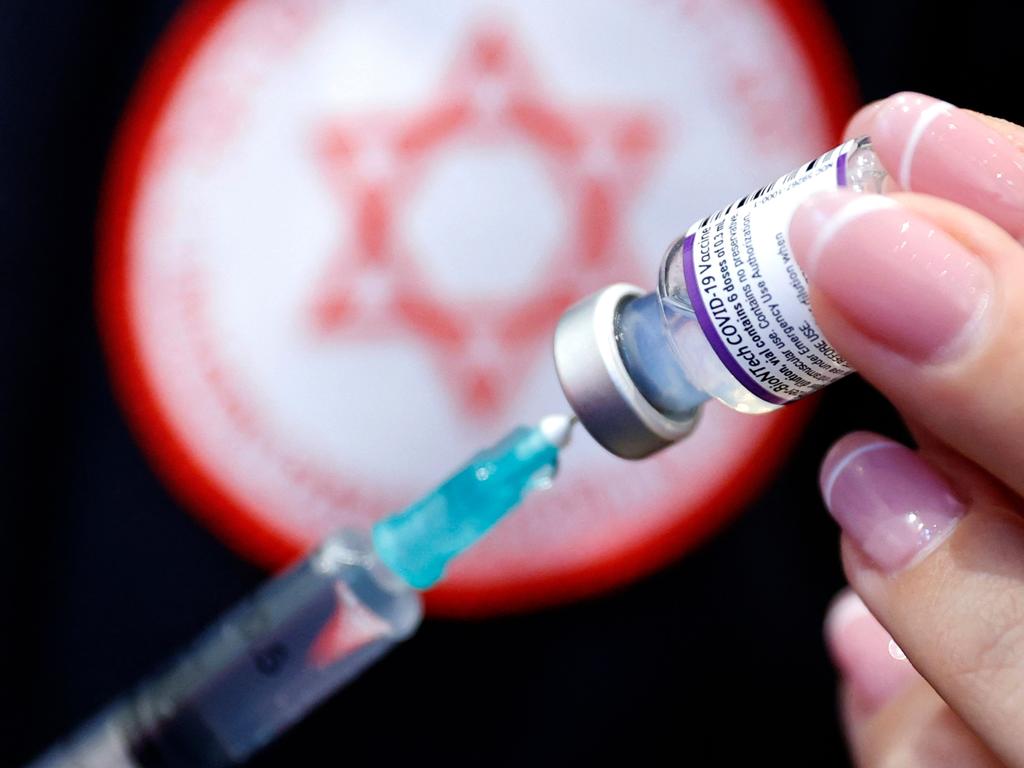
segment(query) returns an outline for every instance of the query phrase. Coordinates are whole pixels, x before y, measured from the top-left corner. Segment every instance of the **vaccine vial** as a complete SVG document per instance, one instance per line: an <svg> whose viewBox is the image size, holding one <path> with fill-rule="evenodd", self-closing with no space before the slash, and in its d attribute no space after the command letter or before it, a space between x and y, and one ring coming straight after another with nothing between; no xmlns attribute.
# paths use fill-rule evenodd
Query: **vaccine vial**
<svg viewBox="0 0 1024 768"><path fill-rule="evenodd" d="M813 193L842 187L863 192L881 192L887 175L866 137L853 139L694 224L670 246L661 265L657 291L647 292L628 284L609 286L568 309L560 321L554 339L555 362L561 385L581 424L609 451L624 458L642 458L685 437L692 430L703 403L712 397L744 413L765 413L811 393L851 372L850 367L822 335L810 310L806 280L791 254L788 225L797 207Z"/></svg>

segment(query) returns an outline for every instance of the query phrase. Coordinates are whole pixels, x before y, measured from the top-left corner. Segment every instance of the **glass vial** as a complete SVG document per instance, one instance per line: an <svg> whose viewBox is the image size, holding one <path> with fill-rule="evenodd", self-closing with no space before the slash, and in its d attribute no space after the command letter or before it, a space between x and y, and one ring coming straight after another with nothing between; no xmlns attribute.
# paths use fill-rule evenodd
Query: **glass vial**
<svg viewBox="0 0 1024 768"><path fill-rule="evenodd" d="M880 193L887 175L866 137L849 141L693 225L670 246L661 266L657 292L646 293L630 285L611 286L579 303L564 314L555 336L555 360L562 386L581 422L602 445L623 458L640 458L678 440L690 431L702 403L712 397L743 413L764 413L811 393L851 372L849 366L824 338L811 313L806 280L792 257L788 237L789 222L797 207L813 193L838 188Z"/></svg>

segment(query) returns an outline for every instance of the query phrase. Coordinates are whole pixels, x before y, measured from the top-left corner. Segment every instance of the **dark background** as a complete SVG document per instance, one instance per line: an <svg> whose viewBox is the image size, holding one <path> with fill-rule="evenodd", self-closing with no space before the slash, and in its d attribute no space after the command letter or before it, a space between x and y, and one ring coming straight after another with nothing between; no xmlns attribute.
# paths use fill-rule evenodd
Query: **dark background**
<svg viewBox="0 0 1024 768"><path fill-rule="evenodd" d="M5 605L0 620L0 765L18 765L136 681L264 578L185 514L152 473L115 404L98 340L91 300L97 194L114 127L143 61L178 6L166 1L1 0L0 11L0 459L5 507L0 519L0 577ZM832 386L789 463L755 505L707 544L656 575L603 598L549 611L476 623L428 621L418 636L258 757L255 766L292 765L315 758L341 764L382 759L387 763L541 765L623 760L653 763L741 764L752 754L793 764L842 765L847 760L835 716L835 679L820 637L826 602L841 586L835 531L816 493L816 466L829 443L847 430L867 428L902 435L891 409L857 379ZM1014 25L989 26L984 2L972 4L972 13L941 14L933 1L832 0L826 4L847 46L865 101L909 88L1021 122L1023 102L1001 83L1020 66ZM398 694L414 708L397 709Z"/></svg>

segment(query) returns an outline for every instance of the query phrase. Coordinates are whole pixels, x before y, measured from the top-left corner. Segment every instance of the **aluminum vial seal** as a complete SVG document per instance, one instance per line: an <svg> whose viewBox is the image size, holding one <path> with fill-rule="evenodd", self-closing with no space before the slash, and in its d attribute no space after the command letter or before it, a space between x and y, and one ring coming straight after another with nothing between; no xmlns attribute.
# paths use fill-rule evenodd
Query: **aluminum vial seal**
<svg viewBox="0 0 1024 768"><path fill-rule="evenodd" d="M691 432L697 420L698 409L684 417L670 417L661 412L645 399L630 376L622 357L617 338L617 314L624 303L645 294L639 287L621 283L609 286L582 300L566 311L560 320L554 335L554 361L562 389L581 424L596 441L613 454L626 459L640 459L680 440Z"/></svg>

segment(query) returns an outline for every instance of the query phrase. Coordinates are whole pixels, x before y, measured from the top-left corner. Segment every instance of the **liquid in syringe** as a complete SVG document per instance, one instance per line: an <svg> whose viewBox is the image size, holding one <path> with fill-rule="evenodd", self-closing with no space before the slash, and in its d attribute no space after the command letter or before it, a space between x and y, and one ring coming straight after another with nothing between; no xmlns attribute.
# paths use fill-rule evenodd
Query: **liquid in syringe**
<svg viewBox="0 0 1024 768"><path fill-rule="evenodd" d="M327 539L306 558L272 580L217 621L161 673L141 685L32 764L31 768L212 768L239 764L249 757L416 630L423 616L419 591L437 583L452 559L471 547L532 491L547 487L557 471L560 450L567 445L575 417L550 416L533 427L520 427L477 455L434 490L368 532L345 530Z"/></svg>

